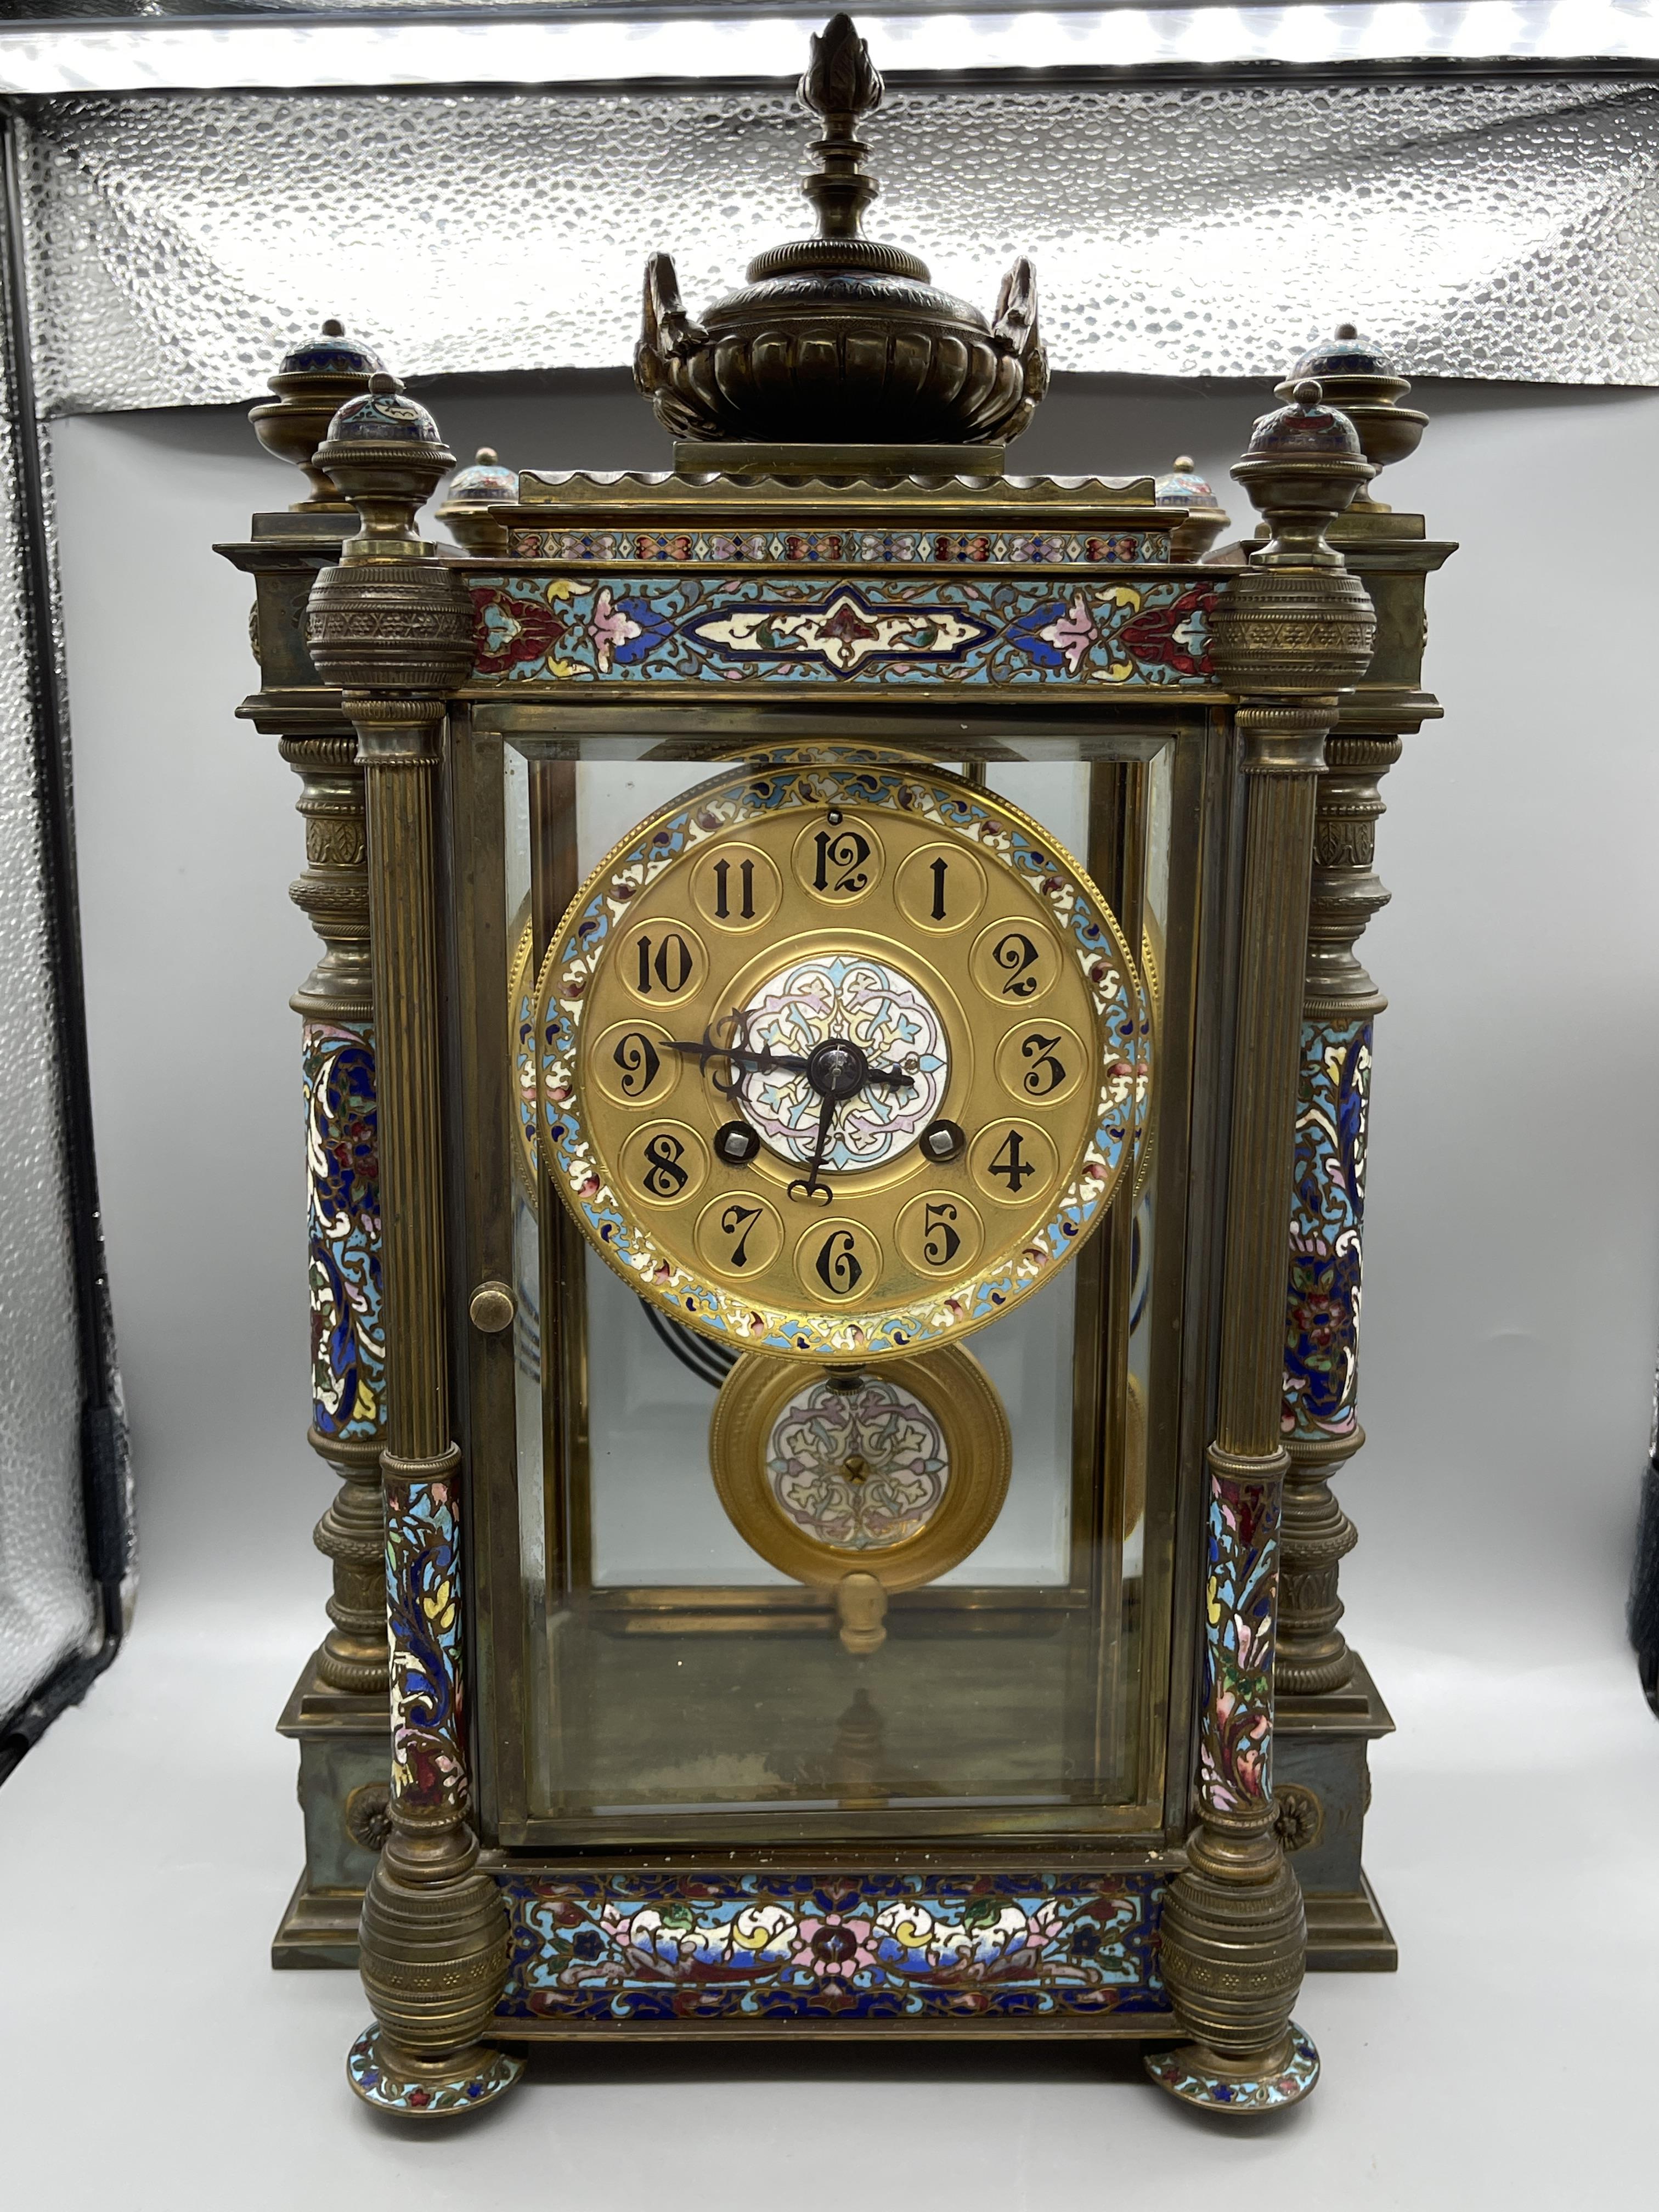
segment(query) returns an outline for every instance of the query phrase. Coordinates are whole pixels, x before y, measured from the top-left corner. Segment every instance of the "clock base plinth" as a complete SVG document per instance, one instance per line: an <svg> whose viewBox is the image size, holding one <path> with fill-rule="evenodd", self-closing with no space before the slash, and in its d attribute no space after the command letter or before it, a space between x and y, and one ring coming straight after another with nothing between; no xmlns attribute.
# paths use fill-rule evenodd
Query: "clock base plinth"
<svg viewBox="0 0 1659 2212"><path fill-rule="evenodd" d="M390 1765L390 1716L386 1694L358 1695L339 1689L322 1679L319 1651L307 1661L277 1723L278 1732L297 1743L299 1753L299 1799L304 1823L305 1863L300 1879L272 1940L271 1963L276 1969L352 1968L358 1963L357 1930L365 1890L386 1831Z"/></svg>
<svg viewBox="0 0 1659 2212"><path fill-rule="evenodd" d="M311 1889L307 1875L302 1873L281 1919L271 1944L271 1965L275 1970L351 1970L358 1965L358 1930L362 1903L362 1890L329 1891Z"/></svg>
<svg viewBox="0 0 1659 2212"><path fill-rule="evenodd" d="M1303 1893L1307 1927L1307 1967L1310 1972L1393 1972L1398 1967L1398 1950L1362 1864L1364 1820L1371 1796L1368 1758L1370 1745L1392 1731L1395 1725L1362 1658L1356 1652L1348 1681L1334 1692L1306 1696L1280 1695L1276 1704L1273 1779L1281 1837Z"/></svg>
<svg viewBox="0 0 1659 2212"><path fill-rule="evenodd" d="M1398 1946L1367 1876L1361 1873L1359 1890L1350 1895L1315 1892L1304 1896L1308 1936L1308 1971L1332 1972L1396 1972L1399 1964Z"/></svg>
<svg viewBox="0 0 1659 2212"><path fill-rule="evenodd" d="M491 2103L515 2085L524 2070L524 2060L513 2053L478 2044L454 2054L441 2070L422 2069L388 2042L382 2029L371 2026L358 2037L347 2058L347 2073L353 2091L374 2108L405 2118L424 2120L452 2118Z"/></svg>
<svg viewBox="0 0 1659 2212"><path fill-rule="evenodd" d="M1267 2064L1254 2061L1245 2069L1231 2065L1200 2044L1188 2044L1147 2055L1143 2063L1153 2082L1182 2101L1204 2112L1253 2115L1279 2111L1301 2100L1315 2086L1320 2075L1320 2059L1313 2042L1293 2021L1280 2051Z"/></svg>

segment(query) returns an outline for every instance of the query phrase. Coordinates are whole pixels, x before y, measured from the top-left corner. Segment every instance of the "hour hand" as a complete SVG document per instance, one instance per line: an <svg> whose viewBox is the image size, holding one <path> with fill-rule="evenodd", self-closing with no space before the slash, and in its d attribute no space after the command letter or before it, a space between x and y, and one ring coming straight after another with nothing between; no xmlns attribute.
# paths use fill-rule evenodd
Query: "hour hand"
<svg viewBox="0 0 1659 2212"><path fill-rule="evenodd" d="M896 1089L908 1090L915 1087L915 1079L912 1075L898 1068L871 1066L866 1067L865 1079L866 1082Z"/></svg>

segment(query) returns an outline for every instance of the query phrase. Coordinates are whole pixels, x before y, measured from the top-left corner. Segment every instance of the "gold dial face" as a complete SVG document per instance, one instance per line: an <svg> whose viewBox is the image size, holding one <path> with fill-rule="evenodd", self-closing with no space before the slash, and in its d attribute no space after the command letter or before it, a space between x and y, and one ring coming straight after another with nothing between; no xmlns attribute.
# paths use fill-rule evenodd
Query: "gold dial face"
<svg viewBox="0 0 1659 2212"><path fill-rule="evenodd" d="M1079 1249L1134 1161L1151 1080L1145 999L1117 923L1081 870L1037 824L1003 799L930 766L856 757L831 763L749 763L645 820L593 872L561 924L539 980L533 1017L539 1060L540 1149L586 1236L633 1287L683 1322L742 1349L865 1361L909 1355L996 1319Z"/></svg>

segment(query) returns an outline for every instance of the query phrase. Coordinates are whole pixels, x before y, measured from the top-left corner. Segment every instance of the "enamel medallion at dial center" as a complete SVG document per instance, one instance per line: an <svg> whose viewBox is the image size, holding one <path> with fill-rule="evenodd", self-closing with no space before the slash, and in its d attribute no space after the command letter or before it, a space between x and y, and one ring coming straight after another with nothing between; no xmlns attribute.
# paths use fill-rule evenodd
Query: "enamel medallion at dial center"
<svg viewBox="0 0 1659 2212"><path fill-rule="evenodd" d="M745 1034L752 1049L807 1062L806 1070L757 1072L743 1085L742 1110L766 1142L788 1160L805 1164L813 1157L825 1091L842 1092L839 1061L907 1077L908 1085L867 1079L839 1102L822 1164L841 1173L881 1166L910 1146L938 1114L949 1078L949 1052L943 1021L927 997L896 968L872 957L816 955L793 962L765 980L743 1008Z"/></svg>

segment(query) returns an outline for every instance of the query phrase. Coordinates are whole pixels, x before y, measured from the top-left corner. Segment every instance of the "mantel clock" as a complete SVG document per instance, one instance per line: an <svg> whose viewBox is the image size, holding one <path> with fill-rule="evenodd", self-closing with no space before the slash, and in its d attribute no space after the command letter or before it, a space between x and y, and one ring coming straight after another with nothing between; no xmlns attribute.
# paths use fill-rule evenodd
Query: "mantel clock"
<svg viewBox="0 0 1659 2212"><path fill-rule="evenodd" d="M537 2041L586 2038L1058 2034L1134 2039L1160 2085L1206 2110L1259 2112L1301 2098L1319 2063L1291 2009L1306 1967L1391 1966L1394 1944L1359 1864L1368 1744L1392 1723L1339 1627L1338 1565L1355 1538L1328 1480L1361 1440L1354 1410L1367 1083L1376 993L1353 947L1383 892L1370 867L1380 776L1437 705L1419 687L1424 579L1450 551L1367 488L1423 431L1389 362L1348 326L1297 365L1234 472L1266 520L1242 544L1188 460L1159 478L1018 478L1003 463L1047 384L1032 270L1017 262L988 319L861 227L874 187L858 131L882 84L842 16L811 46L817 234L758 254L742 289L696 320L664 254L648 266L637 380L678 442L671 476L518 473L482 453L437 509L455 544L420 538L414 517L453 465L432 418L337 322L283 362L258 434L307 472L307 495L224 552L256 578L260 689L242 709L300 773L308 865L294 889L324 944L301 989L316 1449L341 1486L316 1534L335 1571L328 1628L281 1722L300 1746L307 1869L276 1937L277 1965L359 1965L375 2018L348 2062L363 2098L407 2116L459 2113L509 2087Z"/></svg>

